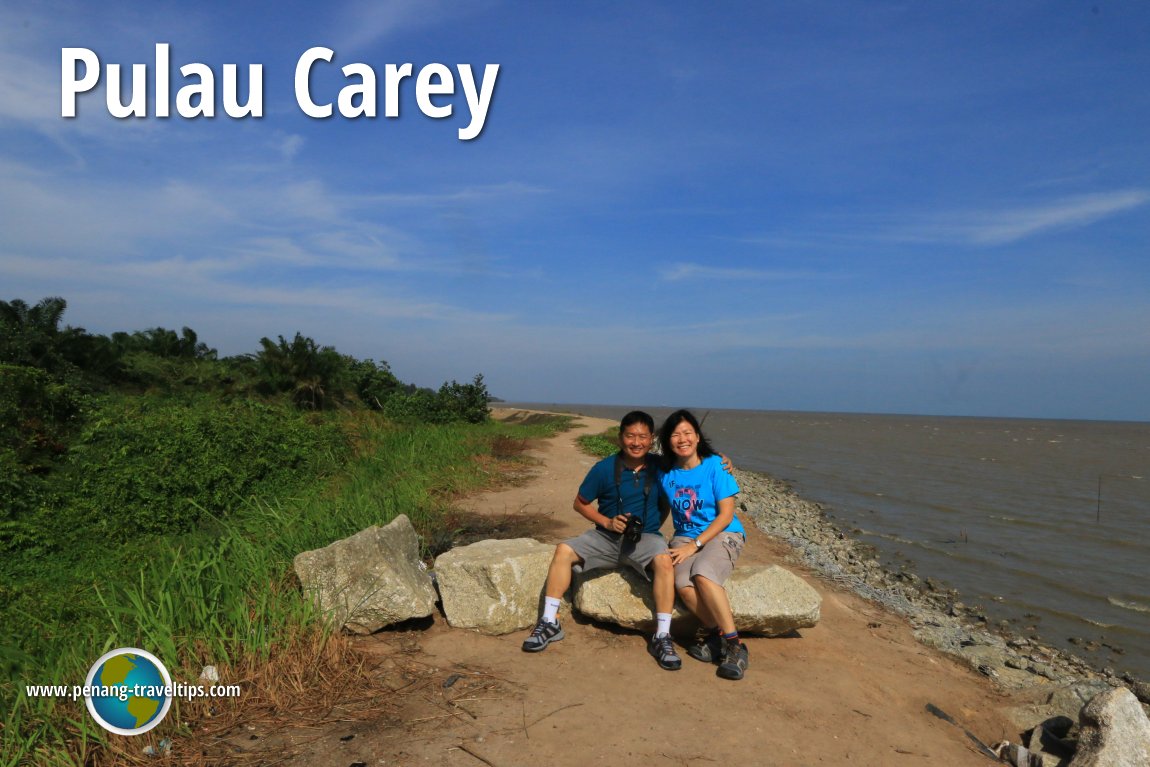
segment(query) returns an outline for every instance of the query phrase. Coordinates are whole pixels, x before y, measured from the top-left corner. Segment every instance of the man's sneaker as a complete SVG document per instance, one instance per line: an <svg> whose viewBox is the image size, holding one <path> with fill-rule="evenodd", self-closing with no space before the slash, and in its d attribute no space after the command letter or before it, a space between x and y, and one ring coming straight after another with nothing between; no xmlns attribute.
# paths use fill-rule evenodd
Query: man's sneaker
<svg viewBox="0 0 1150 767"><path fill-rule="evenodd" d="M671 637L668 633L650 638L648 646L648 651L656 660L659 666L666 670L677 670L681 668L681 660L676 651Z"/></svg>
<svg viewBox="0 0 1150 767"><path fill-rule="evenodd" d="M524 652L539 652L552 642L564 639L564 633L558 621L553 623L540 618L529 637L521 644Z"/></svg>
<svg viewBox="0 0 1150 767"><path fill-rule="evenodd" d="M718 676L725 679L736 680L742 679L749 663L749 654L745 643L740 642L732 645L728 645L726 654L717 671Z"/></svg>
<svg viewBox="0 0 1150 767"><path fill-rule="evenodd" d="M724 644L721 636L715 630L707 633L693 644L687 648L687 653L693 658L706 663L719 663L723 660L724 652Z"/></svg>

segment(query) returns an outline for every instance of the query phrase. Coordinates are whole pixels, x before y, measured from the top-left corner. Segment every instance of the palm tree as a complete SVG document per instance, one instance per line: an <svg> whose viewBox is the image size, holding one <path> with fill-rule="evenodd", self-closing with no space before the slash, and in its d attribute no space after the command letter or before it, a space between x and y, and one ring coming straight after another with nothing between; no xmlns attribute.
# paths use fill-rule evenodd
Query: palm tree
<svg viewBox="0 0 1150 767"><path fill-rule="evenodd" d="M260 339L261 349L254 357L263 379L262 388L269 392L290 392L293 400L297 406L309 409L322 409L335 402L343 392L346 374L346 367L343 357L331 346L317 346L314 340L298 332L289 344L281 334L276 343L265 337Z"/></svg>
<svg viewBox="0 0 1150 767"><path fill-rule="evenodd" d="M46 297L30 308L24 300L0 301L0 329L2 337L0 341L0 360L22 365L38 367L54 371L59 370L64 363L58 348L61 332L59 326L67 306L66 300L59 297Z"/></svg>

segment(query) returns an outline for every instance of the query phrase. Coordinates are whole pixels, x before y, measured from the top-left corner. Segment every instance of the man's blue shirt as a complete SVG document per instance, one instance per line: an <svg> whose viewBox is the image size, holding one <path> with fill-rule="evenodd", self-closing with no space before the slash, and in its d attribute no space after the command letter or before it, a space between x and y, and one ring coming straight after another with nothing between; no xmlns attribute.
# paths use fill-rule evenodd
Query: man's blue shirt
<svg viewBox="0 0 1150 767"><path fill-rule="evenodd" d="M644 520L644 532L659 533L660 517L658 506L659 492L659 476L653 460L636 472L623 465L617 486L615 462L620 459L617 454L600 460L590 470L579 488L578 495L585 502L597 501L599 512L610 519L621 513L641 516ZM620 495L622 502L620 509Z"/></svg>

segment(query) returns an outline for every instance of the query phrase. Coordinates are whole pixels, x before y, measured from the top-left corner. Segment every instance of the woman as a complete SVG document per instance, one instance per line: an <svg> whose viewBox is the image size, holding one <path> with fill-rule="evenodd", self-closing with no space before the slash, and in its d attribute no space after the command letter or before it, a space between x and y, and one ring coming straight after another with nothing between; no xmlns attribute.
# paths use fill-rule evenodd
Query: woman
<svg viewBox="0 0 1150 767"><path fill-rule="evenodd" d="M699 660L718 663L719 677L736 680L742 679L748 664L748 652L737 633L729 601L723 584L731 573L744 545L745 535L743 526L735 514L735 497L739 491L738 483L722 466L722 461L702 434L698 420L687 410L677 410L660 427L659 439L664 463L662 488L671 505L674 533L669 552L674 565L676 590L683 603L699 618L706 632L702 640L688 648L688 654Z"/></svg>

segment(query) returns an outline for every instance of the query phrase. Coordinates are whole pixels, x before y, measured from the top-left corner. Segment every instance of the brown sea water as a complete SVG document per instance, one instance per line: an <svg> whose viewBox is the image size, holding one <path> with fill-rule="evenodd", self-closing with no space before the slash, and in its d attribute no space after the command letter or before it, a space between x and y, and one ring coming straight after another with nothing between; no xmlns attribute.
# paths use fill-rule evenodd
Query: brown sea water
<svg viewBox="0 0 1150 767"><path fill-rule="evenodd" d="M843 529L876 548L883 560L956 588L965 604L981 606L991 621L1010 620L1013 630L1064 648L1096 664L1150 679L1150 423L970 418L697 409L715 449L731 455L739 466L790 481L802 496L825 505L828 515ZM631 406L541 405L533 407L619 418ZM659 421L671 408L643 407Z"/></svg>

